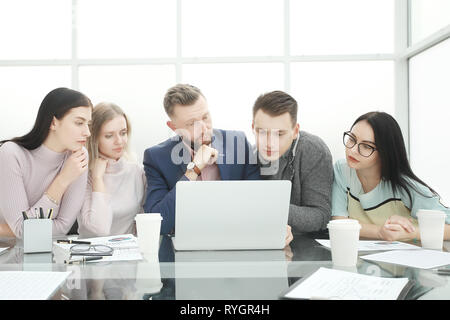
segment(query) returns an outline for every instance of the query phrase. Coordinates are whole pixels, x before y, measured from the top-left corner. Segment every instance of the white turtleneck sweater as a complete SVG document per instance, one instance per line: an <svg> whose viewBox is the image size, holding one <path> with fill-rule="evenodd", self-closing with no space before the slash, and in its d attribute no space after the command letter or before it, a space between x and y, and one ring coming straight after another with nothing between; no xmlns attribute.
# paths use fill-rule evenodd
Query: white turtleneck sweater
<svg viewBox="0 0 450 320"><path fill-rule="evenodd" d="M42 145L34 150L28 150L13 142L6 142L0 148L0 223L7 223L17 238L22 238L23 226L23 218L22 211L26 212L29 218L35 217L35 207L38 211L42 206L45 216L49 209L53 207L52 226L53 235L65 235L73 225L82 206L87 182L87 172L83 173L79 178L70 184L58 205L52 202L44 193L61 170L66 160L70 156L70 152L57 153Z"/></svg>
<svg viewBox="0 0 450 320"><path fill-rule="evenodd" d="M122 157L118 161L108 160L106 171L103 178L106 189L106 193L92 191L92 182L89 176L84 203L79 216L78 221L80 238L135 233L135 224L134 219L137 213L144 213L143 206L145 200L146 178L143 169L136 163L129 162Z"/></svg>

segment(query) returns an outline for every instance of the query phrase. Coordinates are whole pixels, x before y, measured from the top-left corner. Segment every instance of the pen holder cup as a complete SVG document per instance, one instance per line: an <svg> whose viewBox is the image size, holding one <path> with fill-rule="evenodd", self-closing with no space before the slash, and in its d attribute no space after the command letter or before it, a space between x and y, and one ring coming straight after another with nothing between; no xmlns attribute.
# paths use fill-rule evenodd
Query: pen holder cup
<svg viewBox="0 0 450 320"><path fill-rule="evenodd" d="M23 229L23 233L24 253L51 252L52 250L52 219L28 219L24 221Z"/></svg>

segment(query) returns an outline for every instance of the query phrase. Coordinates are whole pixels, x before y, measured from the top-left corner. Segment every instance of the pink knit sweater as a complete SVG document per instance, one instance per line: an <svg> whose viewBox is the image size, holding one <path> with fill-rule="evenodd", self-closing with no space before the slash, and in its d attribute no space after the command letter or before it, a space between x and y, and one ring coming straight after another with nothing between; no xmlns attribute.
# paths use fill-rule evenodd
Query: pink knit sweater
<svg viewBox="0 0 450 320"><path fill-rule="evenodd" d="M65 235L69 231L82 207L87 183L87 171L83 174L68 187L61 200L59 206L52 202L44 193L48 188L62 168L66 159L70 156L70 152L57 153L42 145L34 150L28 150L12 142L6 142L0 148L0 223L7 223L17 238L22 238L23 220L22 211L25 211L30 218L35 216L35 207L39 213L39 207L43 207L45 216L49 209L53 207L53 235Z"/></svg>
<svg viewBox="0 0 450 320"><path fill-rule="evenodd" d="M91 180L89 177L88 179L86 194L80 215L78 217L79 233L82 238L123 234L136 233L134 219L136 214L144 212L143 207L145 199L146 181L144 170L134 162L129 162L123 157L117 161L109 160L103 180L106 188L106 192L93 192Z"/></svg>

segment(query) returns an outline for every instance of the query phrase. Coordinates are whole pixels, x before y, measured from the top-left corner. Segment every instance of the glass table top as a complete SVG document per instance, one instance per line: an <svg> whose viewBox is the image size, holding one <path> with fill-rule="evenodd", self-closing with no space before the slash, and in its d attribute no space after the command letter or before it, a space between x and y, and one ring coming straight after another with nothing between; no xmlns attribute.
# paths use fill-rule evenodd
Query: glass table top
<svg viewBox="0 0 450 320"><path fill-rule="evenodd" d="M321 267L330 268L382 277L406 277L414 282L405 299L450 299L450 291L449 276L438 275L431 270L420 269L385 263L376 263L359 258L356 266L352 268L339 268L332 265L331 252L313 239L328 239L326 232L313 234L297 234L289 246L283 250L199 251L175 251L169 236L162 236L158 255L143 255L143 260L135 261L100 262L69 265L64 263L66 256L55 247L51 253L32 253L24 254L21 240L11 239L0 239L0 247L11 247L0 256L0 271L73 271L68 279L54 295L52 299L89 300L94 299L135 300L255 300L271 300L280 299L280 294L300 279L309 275ZM444 250L448 251L450 243L446 241Z"/></svg>

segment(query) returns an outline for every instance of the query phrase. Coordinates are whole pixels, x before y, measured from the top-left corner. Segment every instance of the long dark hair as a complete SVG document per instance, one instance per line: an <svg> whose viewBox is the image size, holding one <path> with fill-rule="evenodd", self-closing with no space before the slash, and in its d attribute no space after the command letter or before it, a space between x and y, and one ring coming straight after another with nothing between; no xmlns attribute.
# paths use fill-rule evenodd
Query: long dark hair
<svg viewBox="0 0 450 320"><path fill-rule="evenodd" d="M421 194L407 179L411 179L427 187L434 195L438 196L437 192L435 191L413 173L408 160L406 149L402 133L400 127L395 119L390 115L384 112L369 112L359 117L353 124L352 127L359 122L365 120L370 124L374 132L376 148L378 150L381 163L381 179L391 183L394 194L401 188L405 190L412 202L412 197L409 188L413 189L417 192Z"/></svg>
<svg viewBox="0 0 450 320"><path fill-rule="evenodd" d="M61 87L53 90L47 94L41 103L34 125L30 132L22 136L13 138L9 140L0 141L0 147L4 142L11 141L29 150L33 150L39 147L44 142L48 135L53 118L54 117L59 120L63 118L70 109L82 106L87 106L92 108L92 104L89 98L80 92L70 89Z"/></svg>

